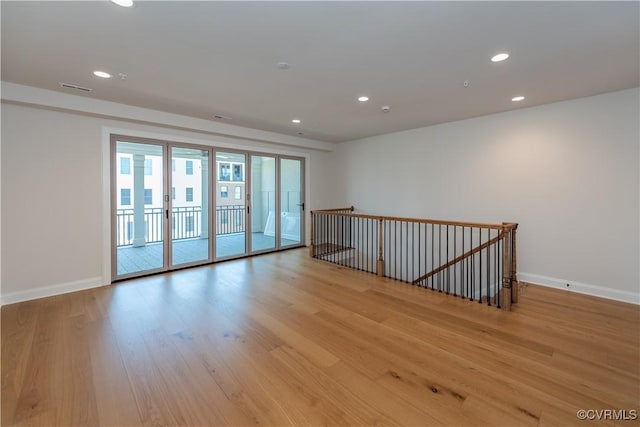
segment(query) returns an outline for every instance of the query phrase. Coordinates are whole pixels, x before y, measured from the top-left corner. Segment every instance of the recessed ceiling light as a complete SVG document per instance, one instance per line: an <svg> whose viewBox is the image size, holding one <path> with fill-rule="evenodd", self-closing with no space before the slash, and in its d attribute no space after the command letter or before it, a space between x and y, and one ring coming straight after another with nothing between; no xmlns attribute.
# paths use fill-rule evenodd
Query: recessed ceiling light
<svg viewBox="0 0 640 427"><path fill-rule="evenodd" d="M113 77L109 73L102 71L94 71L93 74L98 77L105 78L105 79Z"/></svg>
<svg viewBox="0 0 640 427"><path fill-rule="evenodd" d="M514 102L518 102L523 100L526 98L523 96L517 96L510 99Z"/></svg>
<svg viewBox="0 0 640 427"><path fill-rule="evenodd" d="M360 96L359 98L358 96L358 101L363 102L365 102L369 100L369 97L365 96Z"/></svg>
<svg viewBox="0 0 640 427"><path fill-rule="evenodd" d="M301 122L301 120L299 119L292 119L291 122L295 124L300 124Z"/></svg>
<svg viewBox="0 0 640 427"><path fill-rule="evenodd" d="M282 70L286 70L290 68L290 64L286 62L278 62L277 67Z"/></svg>
<svg viewBox="0 0 640 427"><path fill-rule="evenodd" d="M499 53L495 55L491 58L492 63L493 62L500 62L505 60L510 57L508 53Z"/></svg>
<svg viewBox="0 0 640 427"><path fill-rule="evenodd" d="M110 0L114 3L120 6L125 7L129 7L133 6L133 0Z"/></svg>

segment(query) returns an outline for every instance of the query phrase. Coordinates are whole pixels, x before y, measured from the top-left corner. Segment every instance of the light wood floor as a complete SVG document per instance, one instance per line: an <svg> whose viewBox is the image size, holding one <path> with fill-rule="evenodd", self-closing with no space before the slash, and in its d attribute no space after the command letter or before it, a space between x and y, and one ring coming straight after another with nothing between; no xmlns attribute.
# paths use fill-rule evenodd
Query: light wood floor
<svg viewBox="0 0 640 427"><path fill-rule="evenodd" d="M514 312L506 312L311 259L303 249L197 268L86 291L2 307L2 425L100 425L104 426L149 425L237 426L250 425L524 425L590 425L595 423L576 419L578 409L640 409L639 307L530 285Z"/></svg>

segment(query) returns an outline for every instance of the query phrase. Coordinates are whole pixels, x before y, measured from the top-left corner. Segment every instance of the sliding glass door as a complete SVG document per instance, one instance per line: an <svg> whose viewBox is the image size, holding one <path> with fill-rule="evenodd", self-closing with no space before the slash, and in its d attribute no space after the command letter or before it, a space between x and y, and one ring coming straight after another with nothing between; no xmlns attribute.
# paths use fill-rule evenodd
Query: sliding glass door
<svg viewBox="0 0 640 427"><path fill-rule="evenodd" d="M242 153L226 152L217 151L215 155L216 161L216 194L215 225L216 233L215 237L216 259L234 257L244 255L247 251L246 239L247 235L247 217L249 213L246 203L246 155Z"/></svg>
<svg viewBox="0 0 640 427"><path fill-rule="evenodd" d="M304 245L304 159L277 155L216 149L208 147L112 135L112 221L112 279L117 280L260 253Z"/></svg>
<svg viewBox="0 0 640 427"><path fill-rule="evenodd" d="M276 201L277 194L276 187L276 171L277 164L276 157L263 155L251 155L251 192L250 196L251 216L251 252L258 252L275 249L277 246L276 238L277 234L276 228L278 211Z"/></svg>
<svg viewBox="0 0 640 427"><path fill-rule="evenodd" d="M164 270L166 266L165 229L165 215L166 203L164 198L165 178L164 170L165 146L157 144L132 142L118 140L113 146L114 151L112 169L112 204L115 208L112 217L114 269L115 276L129 276L145 274Z"/></svg>
<svg viewBox="0 0 640 427"><path fill-rule="evenodd" d="M280 209L281 213L280 236L281 247L299 245L303 243L304 217L304 208L305 208L303 187L303 160L294 158L280 158Z"/></svg>
<svg viewBox="0 0 640 427"><path fill-rule="evenodd" d="M170 197L171 213L170 217L172 266L178 266L210 260L209 217L209 150L180 147L171 147L171 168Z"/></svg>

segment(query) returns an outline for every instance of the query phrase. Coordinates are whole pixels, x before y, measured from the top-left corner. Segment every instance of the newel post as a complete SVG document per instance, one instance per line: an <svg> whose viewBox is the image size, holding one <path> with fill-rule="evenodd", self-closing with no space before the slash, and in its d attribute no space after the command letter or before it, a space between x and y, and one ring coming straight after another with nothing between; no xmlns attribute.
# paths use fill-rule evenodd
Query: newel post
<svg viewBox="0 0 640 427"><path fill-rule="evenodd" d="M510 243L511 243L508 223L503 223L501 231L503 256L502 269L502 280L503 286L500 292L500 299L501 307L506 310L511 310L512 297L511 268Z"/></svg>
<svg viewBox="0 0 640 427"><path fill-rule="evenodd" d="M378 248L377 271L377 275L382 277L384 274L384 270L383 247L383 218L378 218Z"/></svg>

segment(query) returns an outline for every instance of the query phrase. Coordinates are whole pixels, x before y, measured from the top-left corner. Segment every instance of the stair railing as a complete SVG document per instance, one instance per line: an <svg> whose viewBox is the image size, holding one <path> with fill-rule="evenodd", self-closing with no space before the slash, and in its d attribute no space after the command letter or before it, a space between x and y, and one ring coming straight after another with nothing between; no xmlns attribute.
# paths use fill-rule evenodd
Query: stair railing
<svg viewBox="0 0 640 427"><path fill-rule="evenodd" d="M371 215L354 213L354 207L336 209L316 210L311 212L311 242L310 253L312 257L347 267L376 274L473 301L508 309L518 301L518 290L516 244L517 223L491 224Z"/></svg>

